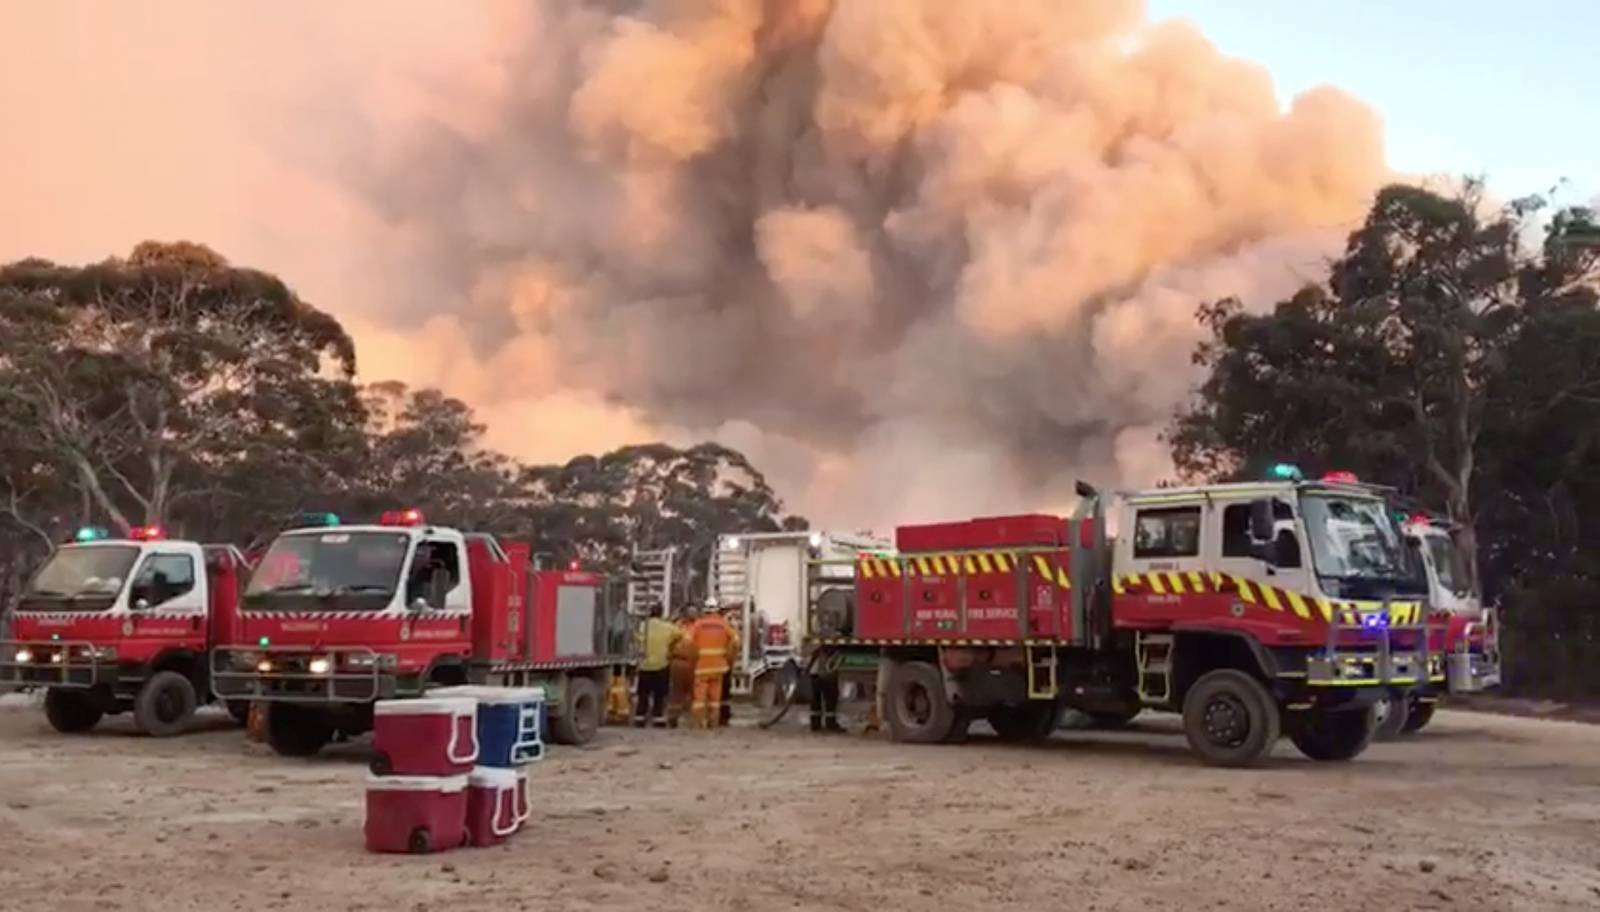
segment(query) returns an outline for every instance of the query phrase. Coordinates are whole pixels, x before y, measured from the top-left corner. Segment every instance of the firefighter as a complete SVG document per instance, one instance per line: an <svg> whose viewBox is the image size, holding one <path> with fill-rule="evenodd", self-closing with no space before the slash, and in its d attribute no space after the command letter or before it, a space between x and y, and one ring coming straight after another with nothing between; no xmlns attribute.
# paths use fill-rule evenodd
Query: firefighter
<svg viewBox="0 0 1600 912"><path fill-rule="evenodd" d="M696 619L690 629L690 637L696 646L697 656L694 672L694 689L691 715L694 726L710 729L716 726L720 718L723 699L723 681L730 668L729 660L738 646L731 624L709 607Z"/></svg>
<svg viewBox="0 0 1600 912"><path fill-rule="evenodd" d="M668 727L677 728L681 718L689 714L694 686L694 670L697 659L697 651L694 641L689 634L693 619L692 611L685 609L676 625L680 634L672 649L669 674L670 679L667 718Z"/></svg>
<svg viewBox="0 0 1600 912"><path fill-rule="evenodd" d="M839 682L837 670L825 670L810 673L809 678L811 696L810 703L810 731L815 732L844 732L838 720Z"/></svg>
<svg viewBox="0 0 1600 912"><path fill-rule="evenodd" d="M674 648L684 635L678 627L663 619L661 606L653 605L642 631L637 698L633 719L635 727L645 727L648 723L660 727L666 725L665 710L670 688L670 664Z"/></svg>

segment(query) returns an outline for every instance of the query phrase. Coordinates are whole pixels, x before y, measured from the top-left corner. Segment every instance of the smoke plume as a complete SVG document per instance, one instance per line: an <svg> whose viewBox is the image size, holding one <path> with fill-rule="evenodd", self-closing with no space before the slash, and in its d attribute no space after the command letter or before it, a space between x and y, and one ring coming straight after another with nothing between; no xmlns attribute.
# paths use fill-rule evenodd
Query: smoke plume
<svg viewBox="0 0 1600 912"><path fill-rule="evenodd" d="M657 435L686 440L710 435L747 451L795 506L826 522L853 524L1061 505L1079 476L1107 484L1147 484L1171 470L1158 435L1192 383L1197 303L1231 293L1262 302L1313 276L1384 177L1380 122L1368 108L1331 88L1309 91L1281 107L1262 68L1221 55L1189 24L1147 22L1135 0L548 0L534 5L368 6L369 19L325 5L299 9L294 38L315 48L301 81L263 103L271 148L291 172L318 175L361 254L339 273L344 317L360 340L364 374L438 383L475 403L491 425L491 443L521 455L554 456L552 440L608 445ZM405 71L385 36L407 33ZM384 266L351 280L360 260Z"/></svg>

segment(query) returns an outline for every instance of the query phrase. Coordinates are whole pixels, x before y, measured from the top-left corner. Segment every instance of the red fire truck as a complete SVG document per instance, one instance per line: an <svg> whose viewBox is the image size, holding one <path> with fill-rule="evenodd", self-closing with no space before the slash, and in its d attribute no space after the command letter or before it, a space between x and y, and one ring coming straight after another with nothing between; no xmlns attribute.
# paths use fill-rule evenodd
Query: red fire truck
<svg viewBox="0 0 1600 912"><path fill-rule="evenodd" d="M1179 712L1191 749L1212 764L1243 767L1263 759L1285 733L1305 755L1318 760L1349 760L1363 751L1374 733L1374 702L1387 695L1403 698L1444 675L1442 656L1429 650L1429 623L1414 576L1406 572L1399 535L1381 496L1358 487L1292 478L1261 482L1147 490L1108 497L1080 483L1080 505L1070 520L1033 514L898 528L896 554L858 559L853 600L815 599L810 609L808 662L846 677L870 669L891 737L909 743L960 740L974 720L984 719L1002 739L1034 739L1052 732L1067 707L1101 720L1127 719L1144 708ZM1108 535L1108 511L1119 535Z"/></svg>
<svg viewBox="0 0 1600 912"><path fill-rule="evenodd" d="M132 712L140 729L162 737L184 731L198 703L209 699L208 654L218 641L228 642L233 633L244 565L242 555L232 545L208 545L165 539L159 526L134 528L126 539L112 539L102 529L80 529L73 543L60 547L37 571L22 592L12 618L11 639L0 644L0 690L44 689L46 718L60 732L73 733L92 729L104 715ZM248 705L229 702L229 711L242 723Z"/></svg>
<svg viewBox="0 0 1600 912"><path fill-rule="evenodd" d="M210 682L219 699L267 703L267 739L283 756L311 756L337 735L352 736L371 730L374 701L417 696L432 688L464 684L544 687L554 741L577 744L591 740L602 720L603 698L613 673L632 661L628 623L614 614L601 576L575 567L544 571L531 564L529 546L428 524L418 509L387 511L376 525L345 525L330 514L323 523L281 533L262 556L243 597L237 639L214 652Z"/></svg>

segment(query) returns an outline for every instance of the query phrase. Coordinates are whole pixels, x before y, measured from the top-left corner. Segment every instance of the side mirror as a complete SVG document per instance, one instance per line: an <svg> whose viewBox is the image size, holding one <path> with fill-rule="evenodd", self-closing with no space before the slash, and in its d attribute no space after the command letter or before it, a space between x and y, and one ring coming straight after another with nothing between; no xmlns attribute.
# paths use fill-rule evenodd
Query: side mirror
<svg viewBox="0 0 1600 912"><path fill-rule="evenodd" d="M139 598L134 601L133 606L134 610L139 611L147 610L150 606L150 602L144 598Z"/></svg>
<svg viewBox="0 0 1600 912"><path fill-rule="evenodd" d="M1274 539L1274 517L1271 499L1259 499L1251 502L1250 523L1250 535L1253 541L1259 543L1271 543Z"/></svg>
<svg viewBox="0 0 1600 912"><path fill-rule="evenodd" d="M427 601L423 597L419 597L412 600L408 606L408 609L414 611L422 611L427 610L429 606Z"/></svg>
<svg viewBox="0 0 1600 912"><path fill-rule="evenodd" d="M450 588L449 572L440 566L432 571L429 577L426 589L426 603L437 610L445 607L446 598Z"/></svg>

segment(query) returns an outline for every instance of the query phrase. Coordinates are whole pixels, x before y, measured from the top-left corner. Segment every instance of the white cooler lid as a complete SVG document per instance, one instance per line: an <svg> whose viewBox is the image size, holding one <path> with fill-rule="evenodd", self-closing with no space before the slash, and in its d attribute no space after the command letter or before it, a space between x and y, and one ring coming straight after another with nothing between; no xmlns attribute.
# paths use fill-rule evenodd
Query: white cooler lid
<svg viewBox="0 0 1600 912"><path fill-rule="evenodd" d="M404 791L454 793L465 789L469 778L465 775L445 777L399 776L377 776L369 773L367 777L367 787L369 791Z"/></svg>
<svg viewBox="0 0 1600 912"><path fill-rule="evenodd" d="M471 786L490 788L504 788L515 787L519 780L516 769L480 766L474 768L468 776L468 781Z"/></svg>
<svg viewBox="0 0 1600 912"><path fill-rule="evenodd" d="M452 713L450 714L476 714L477 701L469 697L441 697L428 696L412 699L380 700L374 706L374 715L399 715Z"/></svg>
<svg viewBox="0 0 1600 912"><path fill-rule="evenodd" d="M479 701L483 703L499 704L514 703L541 702L545 700L545 692L542 687L504 688L482 687L476 695Z"/></svg>

